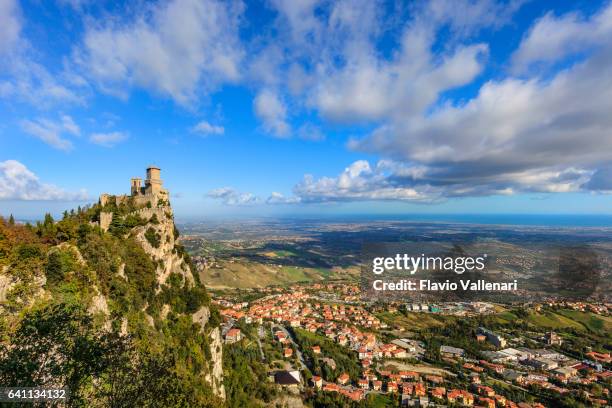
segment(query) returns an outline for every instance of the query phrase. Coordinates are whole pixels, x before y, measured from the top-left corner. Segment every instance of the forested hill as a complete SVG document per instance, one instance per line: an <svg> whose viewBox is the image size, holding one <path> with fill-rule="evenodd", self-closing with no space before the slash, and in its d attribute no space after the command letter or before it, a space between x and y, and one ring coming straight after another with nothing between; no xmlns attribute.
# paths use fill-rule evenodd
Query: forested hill
<svg viewBox="0 0 612 408"><path fill-rule="evenodd" d="M189 407L222 405L225 397L222 374L222 348L218 314L193 268L189 257L179 244L170 203L161 201L154 205L136 206L131 199L117 204L112 200L103 207L99 204L65 213L61 220L55 221L49 214L38 225L17 225L12 218L0 218L0 383L4 386L30 386L67 387L70 392L69 406L105 407ZM113 218L106 231L99 227L101 213Z"/></svg>

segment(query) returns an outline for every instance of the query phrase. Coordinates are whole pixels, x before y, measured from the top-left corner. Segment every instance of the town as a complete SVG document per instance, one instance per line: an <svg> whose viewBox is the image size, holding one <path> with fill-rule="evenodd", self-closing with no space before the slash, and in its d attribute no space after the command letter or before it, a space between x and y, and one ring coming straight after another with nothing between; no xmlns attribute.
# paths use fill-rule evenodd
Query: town
<svg viewBox="0 0 612 408"><path fill-rule="evenodd" d="M591 320L610 325L610 304L552 301L524 306L501 305L481 302L440 304L390 303L373 303L361 299L358 285L348 282L308 283L240 291L214 291L213 300L220 308L223 321L223 334L228 347L252 347L257 349L260 361L268 371L268 382L283 392L315 403L337 395L345 404L378 400L387 406L432 406L534 407L555 406L558 401L576 401L596 406L606 406L610 398L610 385L612 381L610 353L592 344L579 349L580 339L576 328L547 329L543 316L588 315ZM532 322L542 320L539 328Z"/></svg>

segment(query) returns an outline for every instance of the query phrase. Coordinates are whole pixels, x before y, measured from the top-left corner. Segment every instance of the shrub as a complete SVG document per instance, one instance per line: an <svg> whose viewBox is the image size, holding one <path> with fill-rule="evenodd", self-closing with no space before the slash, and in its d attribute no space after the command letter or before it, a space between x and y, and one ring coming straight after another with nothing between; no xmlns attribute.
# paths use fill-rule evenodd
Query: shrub
<svg viewBox="0 0 612 408"><path fill-rule="evenodd" d="M161 236L151 227L149 227L146 231L144 235L147 240L151 246L155 248L159 248L160 244Z"/></svg>
<svg viewBox="0 0 612 408"><path fill-rule="evenodd" d="M63 280L66 274L67 273L76 269L77 265L74 255L71 251L65 251L57 250L49 253L45 267L46 276L49 283L56 283Z"/></svg>

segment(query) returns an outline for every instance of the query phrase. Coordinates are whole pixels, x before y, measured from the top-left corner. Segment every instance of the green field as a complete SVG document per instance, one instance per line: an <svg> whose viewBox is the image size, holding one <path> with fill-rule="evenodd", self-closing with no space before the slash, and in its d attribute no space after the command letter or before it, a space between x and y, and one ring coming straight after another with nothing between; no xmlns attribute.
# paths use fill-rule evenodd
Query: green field
<svg viewBox="0 0 612 408"><path fill-rule="evenodd" d="M596 315L592 313L569 310L561 310L556 313L571 319L576 322L581 324L585 328L591 331L601 334L608 334L612 333L612 317Z"/></svg>
<svg viewBox="0 0 612 408"><path fill-rule="evenodd" d="M279 278L287 281L294 282L303 282L312 280L312 277L307 274L305 268L290 266L283 266L279 274Z"/></svg>
<svg viewBox="0 0 612 408"><path fill-rule="evenodd" d="M544 311L540 312L531 312L527 318L526 321L536 326L543 328L554 329L573 328L579 330L585 330L584 326L578 322L570 318L551 311Z"/></svg>
<svg viewBox="0 0 612 408"><path fill-rule="evenodd" d="M286 250L278 250L273 253L278 257L287 257L296 256L296 254L294 252Z"/></svg>
<svg viewBox="0 0 612 408"><path fill-rule="evenodd" d="M447 316L428 313L410 313L406 315L399 313L382 312L375 315L382 321L386 323L392 328L400 328L403 330L417 330L443 326L447 323L455 320L455 318L451 316Z"/></svg>
<svg viewBox="0 0 612 408"><path fill-rule="evenodd" d="M596 315L592 313L569 310L557 310L529 311L525 317L520 317L511 311L504 310L499 313L487 316L485 321L510 327L523 321L541 330L550 330L563 331L563 329L571 329L581 332L589 332L600 337L608 337L612 331L612 317ZM457 321L457 317L425 313L410 313L406 315L402 313L381 312L376 314L379 319L388 324L391 329L408 330L418 331L442 326Z"/></svg>

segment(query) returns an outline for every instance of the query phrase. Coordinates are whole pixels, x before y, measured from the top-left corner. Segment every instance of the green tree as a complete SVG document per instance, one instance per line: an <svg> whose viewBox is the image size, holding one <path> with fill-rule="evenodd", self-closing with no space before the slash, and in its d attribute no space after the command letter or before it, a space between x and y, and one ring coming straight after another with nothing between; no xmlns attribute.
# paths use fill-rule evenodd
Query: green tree
<svg viewBox="0 0 612 408"><path fill-rule="evenodd" d="M139 352L132 339L117 333L96 329L92 319L82 307L77 305L53 304L26 314L14 334L10 345L4 344L0 347L0 383L20 387L34 386L43 387L65 387L70 391L69 407L105 406L109 407L219 407L219 403L208 389L198 389L195 382L179 373L176 369L178 362L170 349L158 354Z"/></svg>
<svg viewBox="0 0 612 408"><path fill-rule="evenodd" d="M73 305L56 304L26 314L12 337L11 345L2 344L0 351L0 383L15 386L61 386L69 388L74 405L80 405L86 402L83 392L91 377L100 373L103 368L100 364L100 358L110 352L108 340L94 331L91 318L80 307Z"/></svg>
<svg viewBox="0 0 612 408"><path fill-rule="evenodd" d="M159 248L160 244L161 236L151 227L149 227L145 232L144 236L152 247L157 248Z"/></svg>

